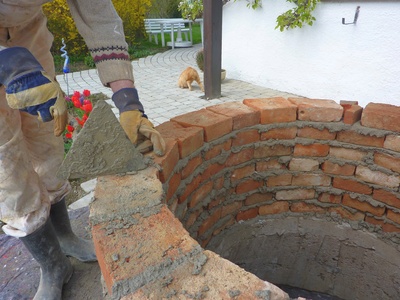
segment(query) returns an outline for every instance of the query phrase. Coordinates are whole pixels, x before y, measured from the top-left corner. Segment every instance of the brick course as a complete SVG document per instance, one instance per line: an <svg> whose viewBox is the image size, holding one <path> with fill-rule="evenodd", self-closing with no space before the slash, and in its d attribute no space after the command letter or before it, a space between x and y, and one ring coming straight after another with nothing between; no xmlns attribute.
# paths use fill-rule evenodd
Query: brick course
<svg viewBox="0 0 400 300"><path fill-rule="evenodd" d="M223 230L237 223L257 218L292 215L311 215L315 218L334 216L345 221L358 222L370 225L370 231L399 235L400 231L400 156L398 118L399 108L368 104L367 109L360 109L355 101L343 101L340 105L327 100L270 98L266 99L247 99L242 102L220 104L174 118L158 127L165 137L168 150L163 157L147 156L153 158L156 168L150 167L134 175L101 177L98 182L90 218L94 243L108 292L115 299L160 299L167 297L168 287L195 292L203 283L210 288L202 295L214 299L229 299L229 288L234 281L244 299L257 299L251 292L258 289L268 290L272 299L290 299L287 295L273 285L269 285L231 263L204 249L214 235L223 234ZM383 112L397 122L388 123L382 119ZM167 276L174 278L169 285L164 285ZM156 273L163 265L166 273ZM149 280L148 272L156 272ZM187 270L198 270L194 274Z"/></svg>

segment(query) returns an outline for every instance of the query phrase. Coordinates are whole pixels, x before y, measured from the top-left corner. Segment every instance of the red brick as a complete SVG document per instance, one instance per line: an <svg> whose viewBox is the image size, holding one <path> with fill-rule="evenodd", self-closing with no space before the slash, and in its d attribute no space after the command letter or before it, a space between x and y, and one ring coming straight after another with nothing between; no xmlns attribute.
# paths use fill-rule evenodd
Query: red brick
<svg viewBox="0 0 400 300"><path fill-rule="evenodd" d="M244 149L237 153L231 153L231 154L228 158L225 164L228 167L237 165L242 163L247 162L253 159L254 155L254 149L252 148L246 148L248 149Z"/></svg>
<svg viewBox="0 0 400 300"><path fill-rule="evenodd" d="M242 206L242 202L241 201L237 201L223 206L222 209L221 218L225 217L227 215L235 215L238 213Z"/></svg>
<svg viewBox="0 0 400 300"><path fill-rule="evenodd" d="M340 175L345 176L350 176L354 175L355 167L355 166L347 164L340 165L332 162L330 161L325 161L322 165L322 169L325 173L332 174Z"/></svg>
<svg viewBox="0 0 400 300"><path fill-rule="evenodd" d="M209 160L223 153L224 152L228 151L232 148L231 147L232 140L230 139L220 144L215 145L210 149L205 152L204 153L204 158L205 160Z"/></svg>
<svg viewBox="0 0 400 300"><path fill-rule="evenodd" d="M395 212L392 210L388 209L387 212L387 218L396 223L400 225L400 213L396 212Z"/></svg>
<svg viewBox="0 0 400 300"><path fill-rule="evenodd" d="M333 213L340 215L343 219L349 220L358 221L364 220L365 216L365 214L358 211L353 213L343 207L329 207L328 210L328 212Z"/></svg>
<svg viewBox="0 0 400 300"><path fill-rule="evenodd" d="M267 205L260 206L259 210L259 214L261 215L278 214L286 212L290 211L289 210L289 203L284 201L278 201L280 202L275 202L271 204Z"/></svg>
<svg viewBox="0 0 400 300"><path fill-rule="evenodd" d="M315 196L315 190L313 189L295 189L291 190L285 190L277 191L275 196L277 200L300 200L313 199Z"/></svg>
<svg viewBox="0 0 400 300"><path fill-rule="evenodd" d="M240 194L256 190L261 187L263 186L263 182L259 181L256 181L252 179L250 179L243 182L242 182L236 186L236 193L239 194Z"/></svg>
<svg viewBox="0 0 400 300"><path fill-rule="evenodd" d="M225 179L223 175L221 177L213 179L214 183L214 188L215 190L219 190L222 189L222 188L224 184Z"/></svg>
<svg viewBox="0 0 400 300"><path fill-rule="evenodd" d="M336 132L331 132L327 129L326 128L321 130L316 128L310 127L306 127L302 128L299 128L297 134L298 137L308 138L312 139L323 140L334 140L336 136Z"/></svg>
<svg viewBox="0 0 400 300"><path fill-rule="evenodd" d="M198 232L199 236L202 236L220 220L221 216L221 208L217 208L208 218L206 218L200 226Z"/></svg>
<svg viewBox="0 0 400 300"><path fill-rule="evenodd" d="M399 152L400 152L400 136L394 135L389 135L385 137L384 148Z"/></svg>
<svg viewBox="0 0 400 300"><path fill-rule="evenodd" d="M325 209L314 204L303 202L295 202L290 205L290 209L292 212L296 212L300 213L307 212L324 213L325 211Z"/></svg>
<svg viewBox="0 0 400 300"><path fill-rule="evenodd" d="M305 145L300 144L296 144L294 148L294 156L309 156L320 157L327 156L329 152L329 145L316 143L315 144Z"/></svg>
<svg viewBox="0 0 400 300"><path fill-rule="evenodd" d="M384 203L390 206L397 207L395 208L400 208L400 195L399 193L391 192L381 189L374 189L372 197L376 200Z"/></svg>
<svg viewBox="0 0 400 300"><path fill-rule="evenodd" d="M258 208L253 208L243 211L241 211L237 214L236 219L237 221L253 219L253 218L257 217L258 213Z"/></svg>
<svg viewBox="0 0 400 300"><path fill-rule="evenodd" d="M319 195L318 200L319 201L325 203L332 203L337 204L341 203L342 196L340 195L336 195L327 193L323 193Z"/></svg>
<svg viewBox="0 0 400 300"><path fill-rule="evenodd" d="M166 197L166 202L168 202L175 194L181 182L181 174L177 173L172 176L171 177L169 181L167 186Z"/></svg>
<svg viewBox="0 0 400 300"><path fill-rule="evenodd" d="M397 188L400 184L400 179L398 176L388 175L384 173L383 172L370 170L368 167L362 166L358 166L356 169L356 178L363 180L363 181L384 186L391 188Z"/></svg>
<svg viewBox="0 0 400 300"><path fill-rule="evenodd" d="M352 149L343 148L335 147L331 147L330 150L329 154L334 157L348 160L357 161L362 161L368 154L368 152Z"/></svg>
<svg viewBox="0 0 400 300"><path fill-rule="evenodd" d="M260 120L260 111L255 110L239 102L230 102L207 107L207 109L219 114L221 114L232 118L233 122L233 130L237 130L243 128L253 126L259 124Z"/></svg>
<svg viewBox="0 0 400 300"><path fill-rule="evenodd" d="M400 107L388 104L374 103L369 103L365 108L362 115L361 121L361 125L366 127L382 129L400 132L400 125L399 121L400 117Z"/></svg>
<svg viewBox="0 0 400 300"><path fill-rule="evenodd" d="M220 206L221 206L223 202L224 202L226 197L224 196L218 196L218 197L212 200L208 203L207 208L209 210L210 210L215 207Z"/></svg>
<svg viewBox="0 0 400 300"><path fill-rule="evenodd" d="M332 100L318 99L296 98L289 98L288 100L294 104L298 106L298 120L305 121L328 122L337 122L341 120L343 113L343 107L339 105L339 104Z"/></svg>
<svg viewBox="0 0 400 300"><path fill-rule="evenodd" d="M290 174L281 174L279 175L267 177L267 185L268 187L279 186L286 186L291 185L292 181L292 175Z"/></svg>
<svg viewBox="0 0 400 300"><path fill-rule="evenodd" d="M254 157L257 158L261 158L277 156L282 156L291 155L292 153L292 147L277 144L277 145L270 146L266 145L261 145L254 150Z"/></svg>
<svg viewBox="0 0 400 300"><path fill-rule="evenodd" d="M360 134L354 131L344 131L338 132L337 136L337 140L341 142L366 146L379 147L383 147L384 138L382 137L371 136L365 135Z"/></svg>
<svg viewBox="0 0 400 300"><path fill-rule="evenodd" d="M201 165L203 161L201 157L202 156L196 156L189 160L185 167L182 169L181 173L182 179L184 179L191 175L197 167Z"/></svg>
<svg viewBox="0 0 400 300"><path fill-rule="evenodd" d="M196 190L202 181L202 179L201 175L197 175L191 182L185 184L185 189L179 196L178 194L179 204L180 204L187 200L187 199L191 194L194 190Z"/></svg>
<svg viewBox="0 0 400 300"><path fill-rule="evenodd" d="M319 163L317 160L306 158L292 158L289 164L289 170L294 171L314 171L319 169Z"/></svg>
<svg viewBox="0 0 400 300"><path fill-rule="evenodd" d="M236 182L243 178L251 176L255 171L255 165L253 164L251 165L245 166L241 168L236 169L232 172L231 179L232 182Z"/></svg>
<svg viewBox="0 0 400 300"><path fill-rule="evenodd" d="M117 287L122 287L123 283L144 273L149 269L165 264L169 261L180 260L191 253L198 243L190 237L177 218L173 216L169 209L163 206L158 214L142 217L138 213L132 216L138 220L138 224L132 224L128 227L124 226L123 221L118 220L114 220L112 228L115 228L113 234L109 234L107 230L109 223L100 223L93 226L92 230L93 238L98 260L108 291L118 293ZM120 260L114 260L112 254L119 254ZM130 262L126 263L125 258L130 258ZM116 227L120 221L120 228Z"/></svg>
<svg viewBox="0 0 400 300"><path fill-rule="evenodd" d="M330 186L331 184L331 177L321 174L308 174L304 173L294 176L293 175L292 184L294 186Z"/></svg>
<svg viewBox="0 0 400 300"><path fill-rule="evenodd" d="M166 182L171 175L173 171L179 160L179 154L178 145L176 141L169 139L165 139L166 145L166 151L165 155L161 157L155 156L154 159L154 163L159 165L161 167L161 171L159 173L159 178L162 183Z"/></svg>
<svg viewBox="0 0 400 300"><path fill-rule="evenodd" d="M203 184L201 187L191 194L191 198L189 204L189 208L191 208L195 207L205 199L213 189L213 183L211 180L210 182Z"/></svg>
<svg viewBox="0 0 400 300"><path fill-rule="evenodd" d="M238 132L232 141L232 147L245 145L248 144L253 144L259 141L260 141L260 133L255 129L251 129L253 130L249 130Z"/></svg>
<svg viewBox="0 0 400 300"><path fill-rule="evenodd" d="M249 206L266 202L271 201L273 197L273 194L271 193L256 193L249 195L245 200L245 205L248 206Z"/></svg>
<svg viewBox="0 0 400 300"><path fill-rule="evenodd" d="M340 100L340 103L339 104L343 107L344 111L345 111L350 108L354 105L358 105L358 101L346 100Z"/></svg>
<svg viewBox="0 0 400 300"><path fill-rule="evenodd" d="M354 105L350 108L346 110L345 109L343 120L344 123L347 124L351 125L361 120L362 113L363 109L362 107L357 105Z"/></svg>
<svg viewBox="0 0 400 300"><path fill-rule="evenodd" d="M201 110L184 114L173 118L170 120L178 123L184 127L191 127L191 126L203 128L204 132L204 141L209 142L215 140L231 132L232 130L232 118L217 114L209 110L205 109L201 109Z"/></svg>
<svg viewBox="0 0 400 300"><path fill-rule="evenodd" d="M271 139L293 139L296 137L297 131L297 127L290 127L288 128L276 128L270 129L266 132L262 132L261 135L261 140L263 141Z"/></svg>
<svg viewBox="0 0 400 300"><path fill-rule="evenodd" d="M286 99L279 97L273 98L251 99L246 99L242 102L246 105L257 110L261 112L260 119L260 123L263 124L279 123L292 122L296 121L297 116L296 115L297 110L297 106L293 104Z"/></svg>
<svg viewBox="0 0 400 300"><path fill-rule="evenodd" d="M269 160L263 160L256 163L256 171L259 172L263 172L269 170L286 169L286 168L285 164L281 163L280 163L278 159L271 159Z"/></svg>
<svg viewBox="0 0 400 300"><path fill-rule="evenodd" d="M378 226L380 226L384 232L400 232L400 227L396 227L396 226L385 222L381 220L377 220L376 218L368 216L366 216L365 221L371 224Z"/></svg>
<svg viewBox="0 0 400 300"><path fill-rule="evenodd" d="M358 201L357 198L352 198L349 194L345 194L343 195L342 204L344 205L358 210L364 212L368 212L376 216L382 216L385 212L385 207L378 207L374 206L368 202L364 201L365 202Z"/></svg>
<svg viewBox="0 0 400 300"><path fill-rule="evenodd" d="M225 169L225 165L219 164L220 163L215 163L210 165L203 171L203 172L201 176L203 182L208 180L211 177L215 175L221 171Z"/></svg>
<svg viewBox="0 0 400 300"><path fill-rule="evenodd" d="M190 213L185 224L186 224L185 228L191 227L193 225L200 215L204 210L201 207L200 209L193 211Z"/></svg>
<svg viewBox="0 0 400 300"><path fill-rule="evenodd" d="M179 123L169 121L162 124L156 127L156 128L164 138L169 138L173 139L177 141L179 147L180 157L183 158L191 154L195 151L202 147L204 143L203 133L203 129L198 127L188 127L186 128L178 124Z"/></svg>
<svg viewBox="0 0 400 300"><path fill-rule="evenodd" d="M333 179L333 187L336 188L349 191L368 195L372 194L372 188L367 185L358 182L354 180L340 178L338 177Z"/></svg>
<svg viewBox="0 0 400 300"><path fill-rule="evenodd" d="M400 173L400 158L396 157L386 154L376 152L374 155L374 160L375 164L379 165L385 168L389 169L398 173Z"/></svg>
<svg viewBox="0 0 400 300"><path fill-rule="evenodd" d="M171 212L175 214L176 210L178 206L178 198L175 196L170 199L169 199L164 202L168 205L168 209L169 208Z"/></svg>

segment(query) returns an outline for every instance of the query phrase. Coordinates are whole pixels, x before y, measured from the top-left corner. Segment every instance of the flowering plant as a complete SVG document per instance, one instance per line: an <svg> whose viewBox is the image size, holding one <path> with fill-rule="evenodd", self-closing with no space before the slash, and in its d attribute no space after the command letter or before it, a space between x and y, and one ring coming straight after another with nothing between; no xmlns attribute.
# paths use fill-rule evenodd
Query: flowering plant
<svg viewBox="0 0 400 300"><path fill-rule="evenodd" d="M83 127L85 123L89 116L89 115L93 108L92 101L88 98L91 94L89 90L83 90L83 92L75 91L71 97L67 96L65 98L67 102L67 106L69 110L72 110L72 114L74 117L69 122L64 132L65 150L67 153L72 144L74 134L78 133Z"/></svg>
<svg viewBox="0 0 400 300"><path fill-rule="evenodd" d="M183 0L178 4L178 9L181 13L183 18L188 19L193 21L198 18L201 18L203 14L203 0Z"/></svg>

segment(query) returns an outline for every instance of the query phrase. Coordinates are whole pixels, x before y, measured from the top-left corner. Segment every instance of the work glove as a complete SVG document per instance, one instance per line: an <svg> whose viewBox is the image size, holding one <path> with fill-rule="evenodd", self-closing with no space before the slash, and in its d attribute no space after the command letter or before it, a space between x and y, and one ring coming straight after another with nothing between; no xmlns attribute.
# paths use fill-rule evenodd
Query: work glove
<svg viewBox="0 0 400 300"><path fill-rule="evenodd" d="M66 102L60 87L58 83L47 75L43 68L27 48L19 47L12 47L4 50L0 51L0 83L5 86L6 96L8 104L11 108L27 112L32 115L37 115L39 120L43 122L48 122L54 119L54 135L59 136L64 132L68 119Z"/></svg>
<svg viewBox="0 0 400 300"><path fill-rule="evenodd" d="M120 113L120 123L125 132L130 140L141 153L145 153L153 149L154 153L159 156L164 155L166 146L164 141L159 132L154 129L154 125L149 121L144 113L144 109L139 100L138 94L136 88L123 88L117 92L111 97Z"/></svg>

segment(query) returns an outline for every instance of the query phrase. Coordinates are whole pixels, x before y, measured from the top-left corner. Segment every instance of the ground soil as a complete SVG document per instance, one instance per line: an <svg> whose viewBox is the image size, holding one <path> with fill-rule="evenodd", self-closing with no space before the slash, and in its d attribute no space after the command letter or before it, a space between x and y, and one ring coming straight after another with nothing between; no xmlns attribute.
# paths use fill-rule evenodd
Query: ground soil
<svg viewBox="0 0 400 300"><path fill-rule="evenodd" d="M38 264L25 248L20 240L2 234L0 237L0 299L5 300L25 300L32 299L36 292L40 278L40 269ZM104 299L100 268L97 262L87 263L83 263L73 258L69 258L74 268L74 273L69 282L64 286L63 293L63 300L74 300L78 299L91 300ZM90 231L88 225L89 210L87 206L78 210L70 211L70 219L74 232L79 236L85 238L90 238Z"/></svg>

